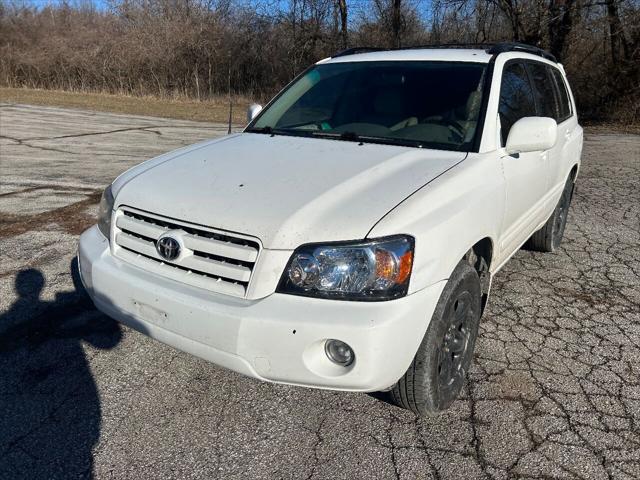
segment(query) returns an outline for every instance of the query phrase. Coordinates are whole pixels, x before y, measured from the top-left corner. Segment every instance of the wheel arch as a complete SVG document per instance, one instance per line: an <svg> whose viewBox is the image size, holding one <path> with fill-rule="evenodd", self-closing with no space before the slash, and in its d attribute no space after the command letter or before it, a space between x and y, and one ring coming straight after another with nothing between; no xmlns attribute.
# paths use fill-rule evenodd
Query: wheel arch
<svg viewBox="0 0 640 480"><path fill-rule="evenodd" d="M482 313L488 301L489 294L491 283L491 270L494 248L494 241L489 237L484 237L471 246L467 251L463 257L476 271L478 275L480 283L482 295Z"/></svg>
<svg viewBox="0 0 640 480"><path fill-rule="evenodd" d="M486 269L490 271L491 264L493 257L494 242L493 242L492 238L487 236L481 239L474 244L469 250L469 252L473 252L477 256L479 260L483 260L486 264ZM480 265L471 265L479 272Z"/></svg>
<svg viewBox="0 0 640 480"><path fill-rule="evenodd" d="M579 164L577 163L575 164L574 164L570 171L569 175L574 183L576 179L579 171Z"/></svg>

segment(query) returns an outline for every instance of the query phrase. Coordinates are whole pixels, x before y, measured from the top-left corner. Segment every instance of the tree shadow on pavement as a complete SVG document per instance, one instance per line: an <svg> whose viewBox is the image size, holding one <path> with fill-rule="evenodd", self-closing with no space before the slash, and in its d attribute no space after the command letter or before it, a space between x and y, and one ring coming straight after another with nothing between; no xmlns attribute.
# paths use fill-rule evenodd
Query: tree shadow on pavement
<svg viewBox="0 0 640 480"><path fill-rule="evenodd" d="M98 349L111 349L117 345L122 336L120 327L116 322L97 311L81 285L76 259L70 264L75 290L58 293L53 301L43 301L40 297L46 280L41 271L34 269L20 270L15 279L15 290L19 297L7 311L0 314L0 479L9 478L49 479L60 478L91 478L93 474L92 450L100 437L101 417L100 397L83 346L83 341Z"/></svg>

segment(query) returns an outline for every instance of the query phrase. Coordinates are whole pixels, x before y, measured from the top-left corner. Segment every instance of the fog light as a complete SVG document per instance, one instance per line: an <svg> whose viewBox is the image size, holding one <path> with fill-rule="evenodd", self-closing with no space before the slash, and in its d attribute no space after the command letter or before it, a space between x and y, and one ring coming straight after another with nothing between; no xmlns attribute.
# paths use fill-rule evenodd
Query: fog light
<svg viewBox="0 0 640 480"><path fill-rule="evenodd" d="M325 350L326 354L330 360L339 365L346 367L353 363L355 355L350 346L339 340L332 339L325 342Z"/></svg>

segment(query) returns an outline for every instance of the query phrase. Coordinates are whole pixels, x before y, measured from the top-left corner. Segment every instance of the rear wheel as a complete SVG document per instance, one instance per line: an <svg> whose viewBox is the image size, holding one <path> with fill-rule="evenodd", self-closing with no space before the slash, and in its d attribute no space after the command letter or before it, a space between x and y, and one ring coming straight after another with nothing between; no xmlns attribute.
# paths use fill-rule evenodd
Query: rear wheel
<svg viewBox="0 0 640 480"><path fill-rule="evenodd" d="M553 213L544 226L533 234L524 246L525 249L530 250L544 252L555 252L559 247L566 227L567 217L572 197L574 186L573 179L570 177L565 185L562 195Z"/></svg>
<svg viewBox="0 0 640 480"><path fill-rule="evenodd" d="M411 410L419 415L432 415L448 408L460 393L473 357L481 313L481 290L480 283L476 270L463 259L457 266L446 285L439 300L426 333L412 363L405 374L391 390L391 398L396 405Z"/></svg>

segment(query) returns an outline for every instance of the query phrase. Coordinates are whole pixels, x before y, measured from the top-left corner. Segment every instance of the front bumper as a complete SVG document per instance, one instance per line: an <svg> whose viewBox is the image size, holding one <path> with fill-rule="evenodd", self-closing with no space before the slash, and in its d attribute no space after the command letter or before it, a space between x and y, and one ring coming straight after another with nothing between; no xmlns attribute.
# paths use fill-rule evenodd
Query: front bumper
<svg viewBox="0 0 640 480"><path fill-rule="evenodd" d="M95 226L81 235L78 254L82 281L98 309L117 320L153 338L218 365L261 380L321 388L356 391L377 391L393 385L408 368L423 337L445 283L441 282L400 299L384 302L355 302L318 299L275 293L258 300L246 300L213 293L158 276L113 257L108 242ZM324 341L332 338L342 340L350 345L355 353L355 361L348 367L337 366L328 359L324 350Z"/></svg>

